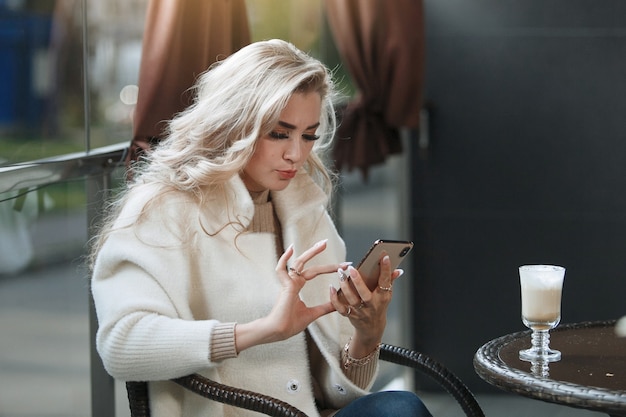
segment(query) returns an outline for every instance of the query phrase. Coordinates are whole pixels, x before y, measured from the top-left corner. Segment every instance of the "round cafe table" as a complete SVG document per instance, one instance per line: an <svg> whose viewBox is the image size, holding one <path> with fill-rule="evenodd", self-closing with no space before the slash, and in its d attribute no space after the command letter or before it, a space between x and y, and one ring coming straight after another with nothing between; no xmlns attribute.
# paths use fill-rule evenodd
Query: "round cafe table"
<svg viewBox="0 0 626 417"><path fill-rule="evenodd" d="M597 322L587 322L562 325L550 331L550 347L561 351L562 357L560 361L547 363L533 363L519 360L519 351L530 346L530 330L502 336L483 345L476 353L474 359L474 368L478 375L487 382L505 391L536 399L568 406L604 412L612 416L626 416L626 338L618 338L614 331L616 320Z"/></svg>

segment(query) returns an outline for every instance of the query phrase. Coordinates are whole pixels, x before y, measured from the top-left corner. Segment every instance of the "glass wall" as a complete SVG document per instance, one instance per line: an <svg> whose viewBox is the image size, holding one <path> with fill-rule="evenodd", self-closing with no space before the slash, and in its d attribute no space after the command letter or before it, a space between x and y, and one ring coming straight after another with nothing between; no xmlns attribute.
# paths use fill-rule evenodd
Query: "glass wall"
<svg viewBox="0 0 626 417"><path fill-rule="evenodd" d="M81 173L57 171L54 163L46 159L39 164L43 169L20 177L7 170L26 166L25 162L95 149L100 146L129 141L132 107L132 88L123 87L136 84L146 1L20 0L0 0L0 416L91 416L90 330L88 277L83 261L88 234L86 179ZM48 185L51 175L69 178Z"/></svg>
<svg viewBox="0 0 626 417"><path fill-rule="evenodd" d="M143 14L145 1L126 1L89 2L78 0L1 0L0 5L0 73L0 157L3 164L21 162L96 147L128 135L130 124L130 104L125 107L119 98L123 85L136 83L137 52L140 48ZM85 82L89 82L89 95L85 94ZM93 134L87 130L88 125L93 129ZM87 17L88 26L83 23Z"/></svg>
<svg viewBox="0 0 626 417"><path fill-rule="evenodd" d="M88 213L91 203L87 197L85 175L66 175L70 178L48 184L50 176L43 170L40 178L31 178L25 183L9 180L5 169L19 167L27 162L71 153L88 152L103 146L131 141L133 108L136 101L143 27L148 0L0 0L0 416L91 416L90 333L88 275L83 263L88 233ZM395 176L398 162L391 161L393 168L380 167L371 171L369 184L363 184L358 173L347 173L344 177L343 197L338 212L351 259L356 261L375 237L400 238L399 230ZM349 77L341 66L325 25L321 0L298 2L287 0L250 0L247 6L253 39L284 38L323 60L335 70L346 91L352 91ZM128 414L123 388L118 385L117 416ZM393 342L403 338L394 318L390 324ZM122 174L118 171L114 177L120 182ZM38 162L43 168L50 161ZM388 202L381 208L380 201Z"/></svg>

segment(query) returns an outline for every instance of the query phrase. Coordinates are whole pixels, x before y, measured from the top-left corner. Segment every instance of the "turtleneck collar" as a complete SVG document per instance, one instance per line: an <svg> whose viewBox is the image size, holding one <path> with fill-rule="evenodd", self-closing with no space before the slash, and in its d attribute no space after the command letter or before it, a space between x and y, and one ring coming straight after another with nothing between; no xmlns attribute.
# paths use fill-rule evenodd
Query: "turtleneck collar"
<svg viewBox="0 0 626 417"><path fill-rule="evenodd" d="M252 200L254 204L262 204L268 202L270 194L269 189L265 189L267 190L259 191L249 191Z"/></svg>

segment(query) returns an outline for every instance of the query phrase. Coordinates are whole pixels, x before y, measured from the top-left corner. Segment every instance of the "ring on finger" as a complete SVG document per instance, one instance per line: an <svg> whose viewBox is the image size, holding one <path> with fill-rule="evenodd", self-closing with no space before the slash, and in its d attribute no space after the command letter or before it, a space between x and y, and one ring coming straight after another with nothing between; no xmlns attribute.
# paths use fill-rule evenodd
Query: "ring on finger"
<svg viewBox="0 0 626 417"><path fill-rule="evenodd" d="M298 276L301 276L301 271L297 271L295 268L289 267L288 270L289 273L294 273Z"/></svg>
<svg viewBox="0 0 626 417"><path fill-rule="evenodd" d="M389 287L378 286L379 289L386 292L391 292L392 290L392 285L387 286Z"/></svg>
<svg viewBox="0 0 626 417"><path fill-rule="evenodd" d="M347 307L347 310L345 314L344 315L345 317L349 317L351 313L352 308L349 304Z"/></svg>
<svg viewBox="0 0 626 417"><path fill-rule="evenodd" d="M359 304L357 306L353 306L354 308L358 310L362 309L365 305L365 303L362 299Z"/></svg>

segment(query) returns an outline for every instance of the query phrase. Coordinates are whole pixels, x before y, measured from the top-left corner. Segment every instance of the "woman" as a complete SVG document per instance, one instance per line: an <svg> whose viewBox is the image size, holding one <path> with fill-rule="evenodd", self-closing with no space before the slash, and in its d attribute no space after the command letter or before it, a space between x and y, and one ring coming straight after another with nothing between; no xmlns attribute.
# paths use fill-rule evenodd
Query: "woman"
<svg viewBox="0 0 626 417"><path fill-rule="evenodd" d="M379 345L383 334L393 281L402 270L391 270L387 256L382 259L379 287L371 293L355 269L344 261L345 247L326 210L333 185L319 155L330 143L335 127L332 84L326 67L282 40L253 43L211 68L198 79L195 103L170 122L167 138L147 158L126 191L118 199L93 247L93 292L99 323L97 347L108 373L121 380L148 380L153 416L257 415L253 413L209 401L185 390L166 380L196 372L220 382L277 397L303 410L307 415L366 416L363 407L379 415L397 415L405 407L411 415L429 415L420 400L408 392L367 395L377 371ZM370 403L376 404L389 414L380 414Z"/></svg>

